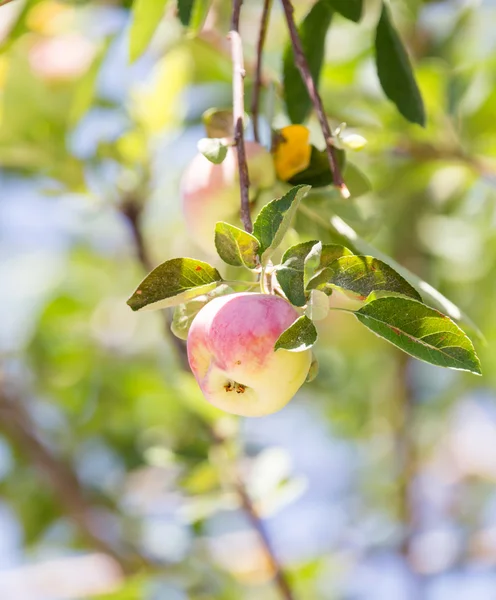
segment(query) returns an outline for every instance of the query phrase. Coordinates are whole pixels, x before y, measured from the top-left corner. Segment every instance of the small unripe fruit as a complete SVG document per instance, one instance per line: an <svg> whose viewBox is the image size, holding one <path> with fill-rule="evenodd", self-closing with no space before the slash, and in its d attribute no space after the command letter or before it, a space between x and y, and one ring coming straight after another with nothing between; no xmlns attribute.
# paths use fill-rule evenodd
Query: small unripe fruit
<svg viewBox="0 0 496 600"><path fill-rule="evenodd" d="M192 324L188 335L187 346L189 363L195 377L206 399L213 405L230 413L245 416L263 416L278 411L288 403L306 379L312 360L312 351L292 352L281 349L274 351L274 345L281 333L291 325L299 316L294 307L281 297L266 294L238 293L214 299L199 311Z"/></svg>
<svg viewBox="0 0 496 600"><path fill-rule="evenodd" d="M188 231L195 243L208 253L215 254L214 235L215 226L218 221L225 221L240 227L240 197L237 152L234 147L229 147L224 161L220 164L213 164L201 154L197 155L184 172L181 182L181 201ZM263 201L260 197L260 192L271 189L275 182L275 172L272 156L263 146L254 142L245 142L246 153L250 180L250 201L257 199L257 206L252 207L252 212L260 208ZM272 198L262 194L265 201Z"/></svg>

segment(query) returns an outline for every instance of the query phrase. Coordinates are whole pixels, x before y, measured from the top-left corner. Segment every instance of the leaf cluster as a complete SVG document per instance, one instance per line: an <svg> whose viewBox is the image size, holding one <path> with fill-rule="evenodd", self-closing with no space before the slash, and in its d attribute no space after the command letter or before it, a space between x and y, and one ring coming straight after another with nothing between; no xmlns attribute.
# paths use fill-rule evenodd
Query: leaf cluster
<svg viewBox="0 0 496 600"><path fill-rule="evenodd" d="M260 211L254 223L253 235L226 222L218 222L215 231L215 245L220 258L228 265L247 269L259 274L262 291L266 291L264 283L267 277L272 280L273 292L281 295L304 313L279 337L274 348L297 352L309 349L316 343L318 335L314 322L326 317L329 309L328 297L336 291L351 297L362 305L358 309L338 308L355 316L359 322L376 334L412 356L438 366L464 370L480 374L480 363L470 339L449 317L423 303L421 295L408 281L386 262L372 256L358 255L342 244L324 244L318 240L312 240L291 246L284 252L280 264L274 266L271 261L289 228L302 200L309 192L310 186L293 186L285 195L270 202ZM215 296L233 292L217 269L205 262L188 258L176 258L165 262L151 272L141 283L127 302L133 310L160 308L177 306L173 324L174 334L186 339L188 328L197 312ZM243 285L242 281L232 283Z"/></svg>

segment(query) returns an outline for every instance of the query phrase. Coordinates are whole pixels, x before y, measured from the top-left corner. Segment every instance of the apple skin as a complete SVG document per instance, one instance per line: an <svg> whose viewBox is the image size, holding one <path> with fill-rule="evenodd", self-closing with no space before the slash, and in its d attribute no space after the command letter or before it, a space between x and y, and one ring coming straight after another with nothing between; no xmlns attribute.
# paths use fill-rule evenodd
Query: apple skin
<svg viewBox="0 0 496 600"><path fill-rule="evenodd" d="M276 412L286 405L305 381L312 361L312 351L293 352L281 349L274 352L274 345L280 334L292 324L299 316L295 308L280 296L254 293L236 293L214 299L201 309L193 321L187 339L188 360L193 373L207 401L226 412L249 417L263 416Z"/></svg>
<svg viewBox="0 0 496 600"><path fill-rule="evenodd" d="M240 214L240 199L237 151L233 146L228 148L227 156L221 164L213 164L201 154L197 155L188 166L182 176L180 190L182 208L189 234L198 246L207 253L215 255L214 234L217 221L224 221L241 227ZM275 170L272 155L259 143L247 141L245 145L250 181L250 201L257 200L256 207L252 205L252 210L258 210L265 203L272 199L272 194L268 193L275 183Z"/></svg>

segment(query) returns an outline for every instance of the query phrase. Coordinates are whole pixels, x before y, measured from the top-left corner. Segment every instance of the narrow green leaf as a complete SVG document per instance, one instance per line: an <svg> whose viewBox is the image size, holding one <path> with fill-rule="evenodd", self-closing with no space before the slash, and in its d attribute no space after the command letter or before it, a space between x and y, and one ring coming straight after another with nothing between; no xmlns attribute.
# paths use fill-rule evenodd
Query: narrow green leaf
<svg viewBox="0 0 496 600"><path fill-rule="evenodd" d="M319 150L312 145L310 162L307 168L293 176L288 182L292 185L307 184L313 187L324 187L333 184L333 176L329 164L326 150ZM337 156L337 162L342 170L345 166L345 153L343 150L336 148L335 152Z"/></svg>
<svg viewBox="0 0 496 600"><path fill-rule="evenodd" d="M359 321L378 335L414 357L438 366L469 371L476 374L481 374L481 366L471 341L461 329L445 315L414 300L396 297L388 297L375 300L362 307L355 315Z"/></svg>
<svg viewBox="0 0 496 600"><path fill-rule="evenodd" d="M223 280L216 268L205 262L189 258L177 258L166 261L154 269L141 283L126 303L135 311L145 308L150 310L168 307L183 303L195 297L206 293L214 289Z"/></svg>
<svg viewBox="0 0 496 600"><path fill-rule="evenodd" d="M352 198L356 198L369 192L373 189L370 181L364 173L353 164L347 161L343 176Z"/></svg>
<svg viewBox="0 0 496 600"><path fill-rule="evenodd" d="M186 27L190 25L190 22L194 13L194 7L196 0L177 0L178 11L178 15L181 22Z"/></svg>
<svg viewBox="0 0 496 600"><path fill-rule="evenodd" d="M195 0L189 23L189 29L194 32L197 32L201 30L203 26L209 10L213 0Z"/></svg>
<svg viewBox="0 0 496 600"><path fill-rule="evenodd" d="M303 48L309 67L310 71L317 86L319 81L324 57L326 34L331 22L333 12L327 0L318 0L313 6L303 20L298 29ZM292 123L303 123L308 116L312 105L307 90L296 65L293 51L291 46L288 42L284 54L283 73L284 99L288 115Z"/></svg>
<svg viewBox="0 0 496 600"><path fill-rule="evenodd" d="M203 138L198 141L197 146L198 151L205 156L208 160L214 164L221 164L227 155L227 151L228 149L225 142L222 139L206 137L208 138Z"/></svg>
<svg viewBox="0 0 496 600"><path fill-rule="evenodd" d="M409 121L425 126L425 112L422 97L416 82L408 55L390 17L389 10L384 2L380 18L377 26L375 44L377 72L382 87L387 97L394 102L401 114Z"/></svg>
<svg viewBox="0 0 496 600"><path fill-rule="evenodd" d="M281 266L276 270L276 277L281 288L288 299L294 306L304 306L307 301L307 295L305 292L305 262L308 256L319 242L314 240L292 246L283 255L281 262ZM326 267L338 258L352 254L346 247L332 244L325 244L321 246L318 268L322 269ZM307 264L307 277L309 273Z"/></svg>
<svg viewBox="0 0 496 600"><path fill-rule="evenodd" d="M299 204L302 199L310 190L310 186L301 185L291 188L285 195L280 198L273 200L263 207L257 217L254 224L253 233L260 243L260 252L262 263L265 264L272 253L279 245L291 224L292 219L297 210Z"/></svg>
<svg viewBox="0 0 496 600"><path fill-rule="evenodd" d="M311 279L306 289L317 289L327 293L335 289L346 292L350 292L361 300L365 300L372 292L383 291L401 294L421 301L421 296L405 279L384 262L370 256L344 256L334 261Z"/></svg>
<svg viewBox="0 0 496 600"><path fill-rule="evenodd" d="M363 7L363 0L327 0L328 4L337 12L346 18L354 22L358 22L361 19Z"/></svg>
<svg viewBox="0 0 496 600"><path fill-rule="evenodd" d="M213 290L205 294L196 297L184 304L180 304L175 307L171 327L173 334L180 339L186 340L192 321L201 309L214 298L233 293L233 289L226 285L222 284Z"/></svg>
<svg viewBox="0 0 496 600"><path fill-rule="evenodd" d="M168 0L134 0L132 8L131 24L129 37L130 51L129 50L130 61L133 62L142 55L148 46L163 16L166 5Z"/></svg>
<svg viewBox="0 0 496 600"><path fill-rule="evenodd" d="M282 349L297 352L308 350L314 345L317 339L317 331L312 321L307 316L303 315L297 319L294 323L281 334L275 344L274 349L276 351Z"/></svg>
<svg viewBox="0 0 496 600"><path fill-rule="evenodd" d="M228 264L234 266L243 266L249 269L255 269L258 265L257 256L260 248L257 238L241 229L225 222L217 222L215 230L215 245L218 253L221 259Z"/></svg>

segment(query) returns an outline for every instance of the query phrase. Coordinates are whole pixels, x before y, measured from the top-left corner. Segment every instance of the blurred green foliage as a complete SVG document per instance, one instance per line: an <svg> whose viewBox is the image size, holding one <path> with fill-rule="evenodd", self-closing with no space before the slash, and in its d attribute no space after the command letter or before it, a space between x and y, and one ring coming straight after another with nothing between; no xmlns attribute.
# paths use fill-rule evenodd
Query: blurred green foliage
<svg viewBox="0 0 496 600"><path fill-rule="evenodd" d="M234 490L229 472L237 461L284 564L297 599L403 599L413 584L419 598L487 600L494 594L494 502L496 418L496 276L496 81L494 33L495 3L391 1L393 19L409 52L426 109L426 128L406 122L380 89L373 59L373 40L381 2L369 2L359 25L335 14L327 34L320 89L333 128L342 123L369 140L363 151L347 154L352 200L343 200L329 187L312 194L307 205L324 218L319 222L300 211L287 243L315 239L342 244L325 222L337 214L369 242L437 288L472 318L487 340L476 344L485 375L448 372L409 359L346 315L335 312L318 322L320 374L278 416L245 422L226 416L205 403L159 313L132 313L125 302L143 275L128 205L134 206L152 265L177 256L206 259L186 233L179 205L179 179L202 136L201 115L208 107L230 105L229 3L218 0L186 32L170 0L144 54L130 65L129 52L132 13L131 2L57 2L53 0L18 0L0 7L0 235L2 295L0 422L0 505L9 508L21 534L6 546L10 564L0 551L0 567L105 549L133 566L103 599L271 600L278 597L267 561ZM264 64L263 112L279 127L289 124L279 87L287 35L280 5L274 2ZM409 565L406 583L391 597L378 583L359 589L360 568L379 554ZM78 510L56 485L61 475L26 443L26 432L41 441L48 455L77 475L89 516L86 525L77 519ZM459 596L437 594L437 581L456 571L469 578L473 564L489 571L489 587L477 597L458 579ZM262 2L246 2L241 15L249 93L254 65L256 32ZM28 430L19 428L7 401L23 408ZM438 546L428 534L443 530L452 546ZM379 582L394 568L371 564ZM299 22L313 2L294 2ZM317 120L312 115L308 123L317 144L319 139ZM228 279L233 271L211 259ZM129 546L141 559L127 562Z"/></svg>

